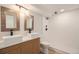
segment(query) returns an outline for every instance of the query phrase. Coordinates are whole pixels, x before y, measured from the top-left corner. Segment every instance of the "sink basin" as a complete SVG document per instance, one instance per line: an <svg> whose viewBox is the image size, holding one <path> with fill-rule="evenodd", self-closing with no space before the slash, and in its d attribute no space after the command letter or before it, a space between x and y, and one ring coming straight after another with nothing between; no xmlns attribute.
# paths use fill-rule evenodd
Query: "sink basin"
<svg viewBox="0 0 79 59"><path fill-rule="evenodd" d="M31 37L34 38L39 37L39 34L37 33L31 33Z"/></svg>
<svg viewBox="0 0 79 59"><path fill-rule="evenodd" d="M6 45L7 44L11 44L18 43L22 41L22 36L20 35L15 35L11 36L4 36L3 39Z"/></svg>
<svg viewBox="0 0 79 59"><path fill-rule="evenodd" d="M7 36L2 37L2 40L0 42L0 48L3 48L13 45L26 41L31 40L40 36L36 33L33 33L29 34L29 33L26 35L21 36L23 35L19 35Z"/></svg>
<svg viewBox="0 0 79 59"><path fill-rule="evenodd" d="M40 36L36 33L28 33L23 37L23 41L30 40L34 38L36 38Z"/></svg>

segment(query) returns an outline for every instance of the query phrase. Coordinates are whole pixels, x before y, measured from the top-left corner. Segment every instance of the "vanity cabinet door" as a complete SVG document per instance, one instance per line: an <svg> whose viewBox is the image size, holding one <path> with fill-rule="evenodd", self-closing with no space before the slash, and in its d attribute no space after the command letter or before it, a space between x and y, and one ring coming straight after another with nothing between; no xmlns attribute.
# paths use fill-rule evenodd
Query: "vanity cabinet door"
<svg viewBox="0 0 79 59"><path fill-rule="evenodd" d="M9 47L1 49L0 48L0 53L7 54L16 54L20 53L20 46L19 45L16 45Z"/></svg>
<svg viewBox="0 0 79 59"><path fill-rule="evenodd" d="M25 42L20 45L21 47L21 53L24 54L24 53L31 54L32 52L32 42L30 41L26 42Z"/></svg>
<svg viewBox="0 0 79 59"><path fill-rule="evenodd" d="M33 40L28 41L21 44L20 46L21 46L21 53L27 53L27 54L32 54L33 53L34 54L34 53L39 53L40 52L40 39L38 38L37 39L33 39ZM21 45L22 45L22 46Z"/></svg>
<svg viewBox="0 0 79 59"><path fill-rule="evenodd" d="M32 53L36 53L34 54L39 53L40 53L40 39L38 38L39 39L34 39L32 42Z"/></svg>

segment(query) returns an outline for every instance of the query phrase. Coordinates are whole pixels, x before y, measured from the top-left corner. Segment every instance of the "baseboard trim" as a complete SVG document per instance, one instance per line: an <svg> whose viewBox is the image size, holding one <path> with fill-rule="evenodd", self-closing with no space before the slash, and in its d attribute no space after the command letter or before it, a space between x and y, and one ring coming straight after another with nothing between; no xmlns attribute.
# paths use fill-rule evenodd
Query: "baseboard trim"
<svg viewBox="0 0 79 59"><path fill-rule="evenodd" d="M49 54L70 54L64 51L62 51L60 50L55 48L49 47L48 50L49 50Z"/></svg>

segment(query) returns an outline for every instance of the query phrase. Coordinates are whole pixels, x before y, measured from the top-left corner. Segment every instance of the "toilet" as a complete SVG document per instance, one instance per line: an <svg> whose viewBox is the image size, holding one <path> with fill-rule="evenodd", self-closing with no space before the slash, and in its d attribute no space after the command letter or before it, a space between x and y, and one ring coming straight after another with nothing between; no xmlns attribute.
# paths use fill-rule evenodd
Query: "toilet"
<svg viewBox="0 0 79 59"><path fill-rule="evenodd" d="M49 44L46 42L41 42L40 46L42 47L40 48L42 53L47 54L48 54L48 52Z"/></svg>

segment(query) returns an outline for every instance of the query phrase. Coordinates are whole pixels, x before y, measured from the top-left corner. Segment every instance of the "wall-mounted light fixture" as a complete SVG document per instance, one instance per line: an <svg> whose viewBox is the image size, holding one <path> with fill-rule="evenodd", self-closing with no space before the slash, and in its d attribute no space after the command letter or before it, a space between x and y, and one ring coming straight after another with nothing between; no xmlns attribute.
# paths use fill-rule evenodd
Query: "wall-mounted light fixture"
<svg viewBox="0 0 79 59"><path fill-rule="evenodd" d="M49 17L46 17L46 20L47 22L45 26L45 29L47 32L48 28L48 23Z"/></svg>
<svg viewBox="0 0 79 59"><path fill-rule="evenodd" d="M34 16L31 15L29 10L26 8L20 5L16 4L16 6L19 6L20 11L23 15L24 13L25 21L25 25L24 23L25 27L25 31L27 29L29 32L30 34L33 29Z"/></svg>
<svg viewBox="0 0 79 59"><path fill-rule="evenodd" d="M18 4L15 5L18 6L19 6L20 12L28 16L30 15L30 11L26 8Z"/></svg>
<svg viewBox="0 0 79 59"><path fill-rule="evenodd" d="M30 15L30 14L29 10L27 10L23 8L22 9L21 7L20 12L28 16Z"/></svg>

